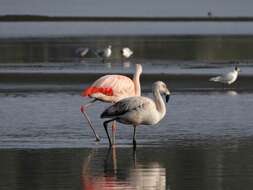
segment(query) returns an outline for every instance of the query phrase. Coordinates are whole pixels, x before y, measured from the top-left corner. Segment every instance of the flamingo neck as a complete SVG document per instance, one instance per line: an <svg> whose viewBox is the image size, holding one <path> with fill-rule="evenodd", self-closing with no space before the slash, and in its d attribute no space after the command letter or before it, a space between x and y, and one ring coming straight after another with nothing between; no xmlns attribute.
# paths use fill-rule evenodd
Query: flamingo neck
<svg viewBox="0 0 253 190"><path fill-rule="evenodd" d="M141 73L137 72L136 72L133 77L133 81L135 88L135 95L137 96L141 96L141 92L140 81L140 77Z"/></svg>
<svg viewBox="0 0 253 190"><path fill-rule="evenodd" d="M157 111L160 117L160 119L164 117L166 112L166 107L161 95L159 89L155 88L153 93L154 97L154 103L155 101Z"/></svg>

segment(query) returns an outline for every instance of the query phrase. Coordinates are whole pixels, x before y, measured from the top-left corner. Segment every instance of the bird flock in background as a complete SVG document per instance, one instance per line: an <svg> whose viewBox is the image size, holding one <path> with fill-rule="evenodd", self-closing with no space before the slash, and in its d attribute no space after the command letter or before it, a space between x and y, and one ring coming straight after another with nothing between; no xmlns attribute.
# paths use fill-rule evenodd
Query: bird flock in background
<svg viewBox="0 0 253 190"><path fill-rule="evenodd" d="M132 79L126 76L120 75L105 75L99 78L82 92L82 96L91 98L92 100L86 104L81 106L81 111L83 115L87 120L98 142L100 139L95 130L87 114L87 108L97 101L112 103L109 107L104 110L100 117L108 119L103 123L108 139L110 147L115 144L116 121L117 122L128 125L132 125L134 130L133 135L133 147L136 148L136 130L141 125L154 125L163 119L166 113L166 105L162 98L163 94L166 98L166 102L168 102L170 96L170 92L166 84L161 81L156 81L153 85L152 89L153 93L153 99L147 97L141 96L141 91L140 78L142 71L142 67L140 64L136 64L136 69ZM223 86L233 84L237 79L240 71L239 67L235 66L234 70L223 75L209 78L209 81L221 83ZM112 46L110 45L107 47L96 51L92 50L96 56L100 57L103 62L112 55ZM120 51L122 57L127 58L131 57L133 55L133 51L127 47L123 47ZM90 49L86 48L79 48L77 52L81 56L86 56ZM112 122L112 141L108 131L108 124Z"/></svg>
<svg viewBox="0 0 253 190"><path fill-rule="evenodd" d="M93 56L94 55L99 58L102 62L104 62L111 57L112 53L112 47L113 46L109 45L105 48L101 49L83 48L80 48L76 49L75 53L81 58L87 57L90 52ZM124 47L120 49L120 55L122 59L126 59L130 58L133 54L135 52L128 47Z"/></svg>

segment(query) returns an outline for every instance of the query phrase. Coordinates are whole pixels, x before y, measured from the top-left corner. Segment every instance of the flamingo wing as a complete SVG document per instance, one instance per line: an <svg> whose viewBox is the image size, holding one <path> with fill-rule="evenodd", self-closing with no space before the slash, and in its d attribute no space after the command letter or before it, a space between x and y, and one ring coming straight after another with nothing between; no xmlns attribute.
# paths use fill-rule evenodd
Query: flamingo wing
<svg viewBox="0 0 253 190"><path fill-rule="evenodd" d="M98 91L106 95L118 97L120 97L120 99L131 96L134 96L135 94L135 90L133 82L131 79L125 76L119 75L105 75L96 80L91 86L86 89L84 90L86 90L89 88L96 88L101 89L106 88L107 90ZM111 92L109 91L113 92L111 94L105 93L103 92ZM91 92L89 95L96 92Z"/></svg>
<svg viewBox="0 0 253 190"><path fill-rule="evenodd" d="M101 118L105 118L116 117L135 110L143 109L143 108L153 102L149 98L137 96L132 96L134 97L129 97L121 100L114 104L110 106L101 114Z"/></svg>

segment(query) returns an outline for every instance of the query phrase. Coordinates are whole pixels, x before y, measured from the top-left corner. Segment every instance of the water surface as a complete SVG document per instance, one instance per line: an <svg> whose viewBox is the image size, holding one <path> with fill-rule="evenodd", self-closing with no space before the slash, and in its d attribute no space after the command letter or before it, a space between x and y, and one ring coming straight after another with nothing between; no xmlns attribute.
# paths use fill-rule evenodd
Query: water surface
<svg viewBox="0 0 253 190"><path fill-rule="evenodd" d="M0 176L0 189L119 189L237 189L242 186L246 189L252 189L253 165L252 141L253 135L251 111L253 107L252 93L229 91L222 92L172 92L172 96L167 108L167 113L165 117L158 125L148 127L142 126L137 129L137 149L135 153L132 148L131 141L133 131L131 127L127 127L120 124L117 131L116 149L110 150L104 129L99 114L108 104L96 103L88 112L98 133L102 138L102 142L95 142L94 137L87 123L82 116L79 110L80 105L86 101L77 92L45 93L1 93L0 100L1 109L0 114L1 125L0 132L0 163L1 167ZM151 93L143 94L152 97Z"/></svg>
<svg viewBox="0 0 253 190"><path fill-rule="evenodd" d="M99 114L106 108L107 104L97 103L90 108L89 112L97 131L103 138L102 142L96 144L93 140L93 136L87 124L79 110L81 104L88 101L75 92L71 93L63 93L23 93L15 94L1 93L0 104L1 102L1 112L0 117L1 123L0 144L0 148L49 148L72 147L80 147L107 146L107 141ZM167 112L166 116L158 125L150 127L142 127L137 130L139 145L162 145L174 143L186 143L192 140L200 141L205 140L211 141L238 140L241 138L250 137L253 135L251 115L252 105L252 94L233 91L228 91L224 92L218 92L186 93L172 92L171 102L167 106ZM131 144L132 128L120 126L118 133L118 144L126 145ZM144 95L153 96L149 93Z"/></svg>

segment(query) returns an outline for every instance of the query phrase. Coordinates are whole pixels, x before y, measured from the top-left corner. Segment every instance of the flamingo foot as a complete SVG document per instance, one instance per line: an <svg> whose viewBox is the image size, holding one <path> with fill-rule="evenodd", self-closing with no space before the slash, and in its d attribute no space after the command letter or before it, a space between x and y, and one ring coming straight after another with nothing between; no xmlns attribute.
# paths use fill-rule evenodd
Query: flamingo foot
<svg viewBox="0 0 253 190"><path fill-rule="evenodd" d="M81 105L80 108L80 110L85 118L87 119L88 123L92 130L96 139L95 141L98 141L96 142L100 141L100 138L96 133L94 129L88 116L86 112L85 111L85 106Z"/></svg>

